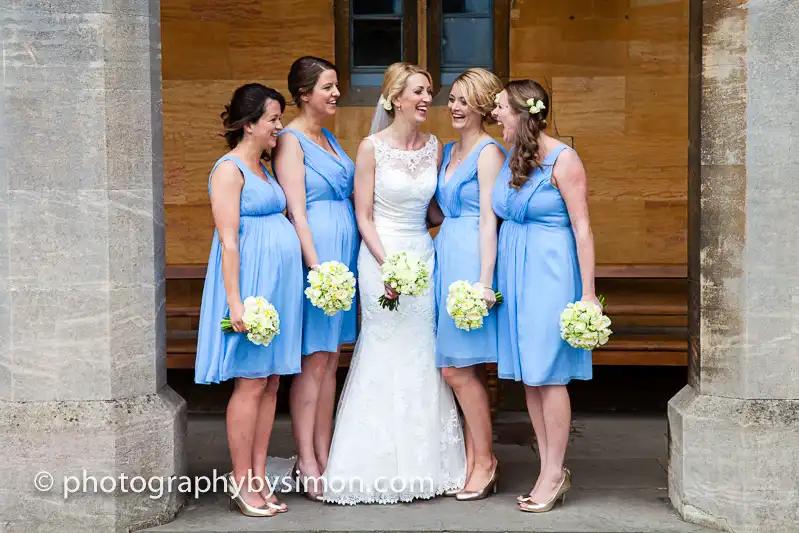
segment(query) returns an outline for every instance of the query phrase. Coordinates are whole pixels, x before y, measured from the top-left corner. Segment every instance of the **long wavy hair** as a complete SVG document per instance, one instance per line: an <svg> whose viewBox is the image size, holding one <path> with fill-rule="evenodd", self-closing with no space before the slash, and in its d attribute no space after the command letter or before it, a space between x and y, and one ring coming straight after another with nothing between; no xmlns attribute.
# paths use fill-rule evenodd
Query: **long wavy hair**
<svg viewBox="0 0 799 533"><path fill-rule="evenodd" d="M513 153L509 165L512 176L510 182L511 187L519 189L528 181L530 173L535 169L542 166L538 158L540 133L546 128L546 119L550 106L549 96L542 86L533 80L515 80L508 83L505 87L509 105L519 116ZM537 113L530 113L530 106L526 103L530 99L543 102L545 108Z"/></svg>

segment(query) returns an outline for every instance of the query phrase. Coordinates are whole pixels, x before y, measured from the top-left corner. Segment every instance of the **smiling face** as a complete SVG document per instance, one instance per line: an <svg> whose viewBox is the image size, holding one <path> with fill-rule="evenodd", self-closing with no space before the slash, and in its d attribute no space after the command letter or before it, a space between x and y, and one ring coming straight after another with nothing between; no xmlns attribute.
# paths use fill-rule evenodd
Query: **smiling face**
<svg viewBox="0 0 799 533"><path fill-rule="evenodd" d="M265 111L258 121L247 126L245 130L259 145L263 150L270 150L275 147L278 133L283 129L281 107L278 101L270 100L266 100Z"/></svg>
<svg viewBox="0 0 799 533"><path fill-rule="evenodd" d="M513 143L516 137L516 132L520 117L519 113L509 106L507 91L504 90L498 94L498 104L492 113L492 115L498 123L502 125L503 131L503 140L507 143Z"/></svg>
<svg viewBox="0 0 799 533"><path fill-rule="evenodd" d="M400 115L410 122L422 123L426 120L429 107L432 100L432 87L430 82L424 74L416 73L407 78L404 89L394 100L395 119Z"/></svg>
<svg viewBox="0 0 799 533"><path fill-rule="evenodd" d="M340 95L338 87L338 82L337 75L335 70L325 70L320 74L312 91L302 96L303 103L303 107L307 107L322 115L334 115L337 108L337 100Z"/></svg>
<svg viewBox="0 0 799 533"><path fill-rule="evenodd" d="M483 117L477 110L469 106L467 102L464 90L460 83L455 83L452 88L449 95L448 106L452 119L452 125L455 130L469 130L475 128L479 128L482 123Z"/></svg>

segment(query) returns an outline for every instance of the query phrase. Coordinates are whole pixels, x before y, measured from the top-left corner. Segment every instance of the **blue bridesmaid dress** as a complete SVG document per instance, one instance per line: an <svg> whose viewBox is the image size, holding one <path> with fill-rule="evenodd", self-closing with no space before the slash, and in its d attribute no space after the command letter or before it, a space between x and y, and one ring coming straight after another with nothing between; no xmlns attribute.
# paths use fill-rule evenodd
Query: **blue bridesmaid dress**
<svg viewBox="0 0 799 533"><path fill-rule="evenodd" d="M559 191L551 182L552 170L558 157L567 147L561 144L545 158L541 168L535 168L519 191L509 186L511 175L508 157L495 185L492 202L495 213L504 220L500 230L497 261L498 287L506 299L498 310L498 376L503 379L520 380L529 386L564 385L573 379L587 380L592 378L592 356L590 351L573 348L561 338L559 322L561 313L568 303L579 300L583 293L575 240L566 205Z"/></svg>
<svg viewBox="0 0 799 533"><path fill-rule="evenodd" d="M446 310L446 302L450 284L455 281L464 280L473 283L480 281L481 261L479 229L480 203L477 165L480 152L490 144L494 144L505 152L504 148L492 139L481 141L447 180L445 171L451 160L451 152L454 142L444 146L442 163L439 173L436 201L446 217L434 241L436 257L434 272L437 335L436 340L436 367L465 367L477 364L497 362L497 324L496 307L492 308L484 319L482 328L468 332L457 328Z"/></svg>
<svg viewBox="0 0 799 533"><path fill-rule="evenodd" d="M292 132L299 141L304 153L306 206L308 221L320 264L326 261L336 260L344 264L357 276L357 262L360 240L351 197L353 190L355 165L341 147L331 132L323 128L322 132L335 152L335 156L297 130L291 129L282 130L279 135ZM342 344L355 342L357 334L357 310L355 305L348 311L340 311L331 317L315 306L304 296L304 284L300 291L303 301L302 354L306 355L321 351L328 352L337 352ZM306 265L306 272L310 265Z"/></svg>
<svg viewBox="0 0 799 533"><path fill-rule="evenodd" d="M222 251L217 230L215 230L208 262L201 307L195 368L195 383L217 383L234 378L263 378L273 375L297 374L301 371L300 349L302 309L301 297L302 283L302 261L299 241L292 225L283 214L286 204L284 192L275 179L263 168L265 174L271 178L267 181L255 174L236 156L226 155L219 159L211 172L222 162L229 160L235 162L244 177L244 185L241 192L239 242L240 259L239 282L242 302L249 296L262 296L274 305L280 320L280 332L267 347L259 346L249 342L245 333L223 333L219 324L229 313L222 269Z"/></svg>

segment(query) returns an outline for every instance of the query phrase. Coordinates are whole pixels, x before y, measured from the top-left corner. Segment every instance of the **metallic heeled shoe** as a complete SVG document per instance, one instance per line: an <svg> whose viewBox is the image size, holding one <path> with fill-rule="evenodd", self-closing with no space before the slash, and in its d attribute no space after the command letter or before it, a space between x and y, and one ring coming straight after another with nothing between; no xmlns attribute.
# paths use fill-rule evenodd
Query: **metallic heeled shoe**
<svg viewBox="0 0 799 533"><path fill-rule="evenodd" d="M279 513L284 513L288 511L288 508L285 503L279 501L275 502L271 502L265 499L265 503L267 507L272 509Z"/></svg>
<svg viewBox="0 0 799 533"><path fill-rule="evenodd" d="M495 463L494 469L488 482L480 491L470 491L462 490L457 494L455 496L456 500L461 501L475 501L485 499L490 493L497 494L499 465L498 461Z"/></svg>
<svg viewBox="0 0 799 533"><path fill-rule="evenodd" d="M566 469L564 469L564 477L559 486L554 496L547 503L536 503L529 500L526 502L520 504L520 510L524 512L541 513L550 511L558 500L561 500L561 505L565 505L566 494L571 487L571 473Z"/></svg>
<svg viewBox="0 0 799 533"><path fill-rule="evenodd" d="M237 508L244 516L255 517L272 517L276 514L275 510L268 506L260 507L255 507L248 504L242 497L240 492L236 493L234 488L238 486L235 482L231 472L227 476L228 485L226 489L226 492L230 498L229 505L229 510L233 510Z"/></svg>
<svg viewBox="0 0 799 533"><path fill-rule="evenodd" d="M304 497L310 501L324 503L324 498L322 494L311 494L307 489L306 484L301 481L302 475L299 468L299 459L297 459L292 470L292 480L296 480L299 490Z"/></svg>
<svg viewBox="0 0 799 533"><path fill-rule="evenodd" d="M531 489L530 493L517 496L516 500L518 504L527 503L531 501L531 494L534 489ZM570 470L566 467L564 467L565 474L569 477L569 482L571 482L571 474Z"/></svg>
<svg viewBox="0 0 799 533"><path fill-rule="evenodd" d="M454 497L464 489L450 489L445 491L441 494L445 497Z"/></svg>
<svg viewBox="0 0 799 533"><path fill-rule="evenodd" d="M270 508L274 510L278 513L284 513L288 511L288 506L284 503L279 501L269 482L267 474L265 472L263 480L267 487L269 487L269 495L274 496L277 502L271 502L266 498L262 492L261 495L264 498L266 507Z"/></svg>

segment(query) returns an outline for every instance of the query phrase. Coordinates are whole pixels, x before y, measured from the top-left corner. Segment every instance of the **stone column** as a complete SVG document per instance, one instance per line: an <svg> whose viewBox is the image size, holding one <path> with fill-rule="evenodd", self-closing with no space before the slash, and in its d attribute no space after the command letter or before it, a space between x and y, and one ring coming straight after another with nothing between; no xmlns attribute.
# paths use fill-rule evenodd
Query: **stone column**
<svg viewBox="0 0 799 533"><path fill-rule="evenodd" d="M799 73L799 5L793 0L696 0L692 10L692 97L690 207L689 223L691 236L689 273L692 289L691 363L689 384L669 404L670 444L669 489L672 502L686 520L737 533L797 531L799 520L799 232L799 114L796 103Z"/></svg>
<svg viewBox="0 0 799 533"><path fill-rule="evenodd" d="M163 477L184 475L185 402L165 384L165 282L159 2L144 0L8 0L1 7L0 39L3 51L0 87L0 367L0 530L11 532L48 531L131 531L172 519L185 498L175 489L159 498L129 482L132 476ZM88 491L95 490L91 477L98 481L98 492L63 495L63 477L76 475L82 485L85 471Z"/></svg>

